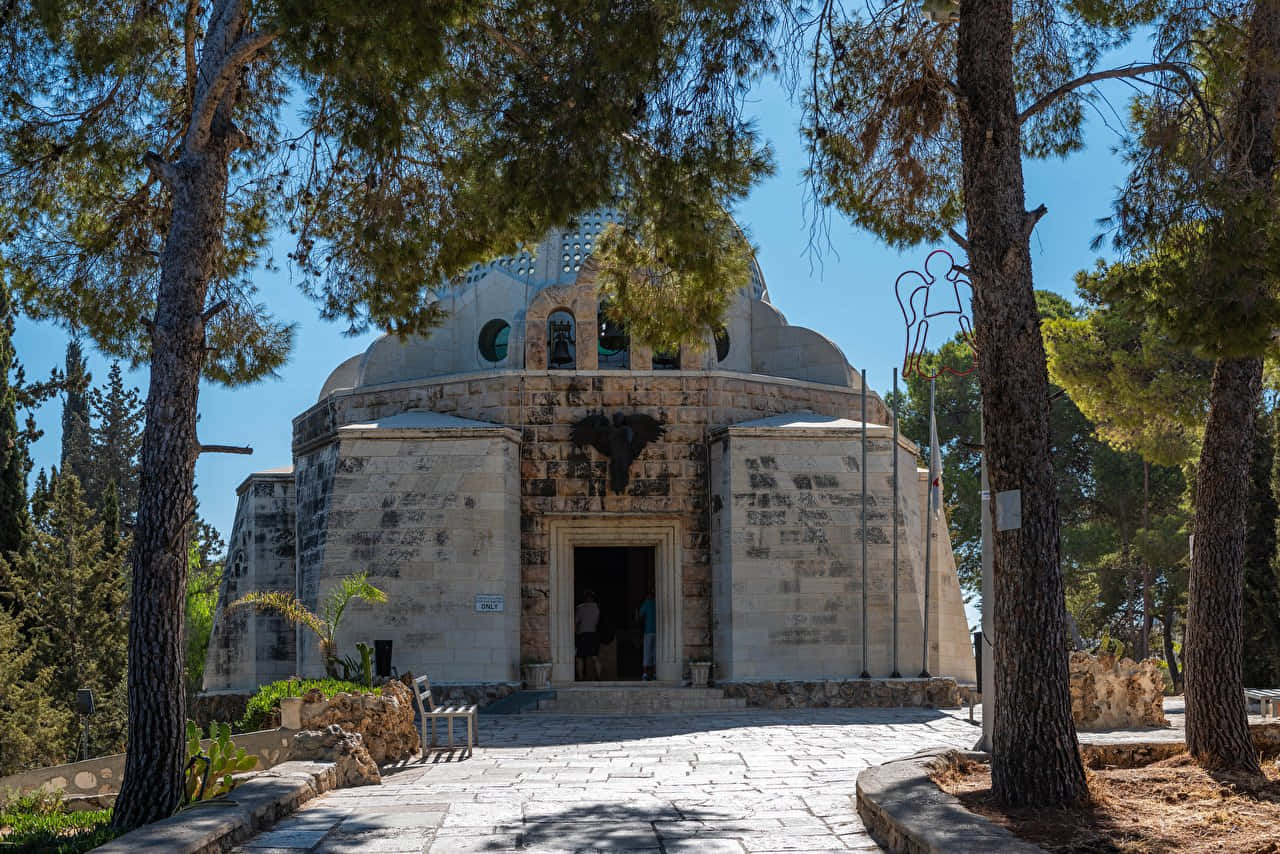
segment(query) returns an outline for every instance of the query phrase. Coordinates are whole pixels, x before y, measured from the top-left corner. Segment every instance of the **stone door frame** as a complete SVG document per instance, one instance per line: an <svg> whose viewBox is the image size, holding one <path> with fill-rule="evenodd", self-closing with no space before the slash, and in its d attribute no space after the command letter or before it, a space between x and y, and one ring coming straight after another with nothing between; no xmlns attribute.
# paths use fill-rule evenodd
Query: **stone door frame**
<svg viewBox="0 0 1280 854"><path fill-rule="evenodd" d="M680 680L683 674L683 631L682 536L680 519L672 517L603 516L550 520L550 566L549 617L553 681L571 683L575 680L574 661L574 549L578 547L652 547L654 551L655 604L657 608L656 675L659 680Z"/></svg>

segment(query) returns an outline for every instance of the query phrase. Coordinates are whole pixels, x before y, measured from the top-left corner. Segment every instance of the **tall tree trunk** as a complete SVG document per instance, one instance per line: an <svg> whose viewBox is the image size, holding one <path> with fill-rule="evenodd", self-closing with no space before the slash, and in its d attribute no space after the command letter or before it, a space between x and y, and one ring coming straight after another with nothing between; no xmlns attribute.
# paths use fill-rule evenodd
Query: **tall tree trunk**
<svg viewBox="0 0 1280 854"><path fill-rule="evenodd" d="M1173 637L1176 613L1173 597L1171 593L1166 600L1162 619L1163 625L1163 641L1165 658L1175 693L1181 693L1182 678L1176 657Z"/></svg>
<svg viewBox="0 0 1280 854"><path fill-rule="evenodd" d="M243 5L234 1L218 3L210 18L219 24L207 35L200 66L201 88L196 102L212 97L218 104L208 128L190 127L178 162L160 166L172 195L172 213L161 259L161 275L153 325L149 391L141 450L138 510L131 556L133 569L128 672L129 721L124 779L114 809L113 826L127 830L171 815L181 804L185 756L184 611L189 523L194 514L193 477L199 446L196 430L200 376L205 356L205 298L222 250L230 155L240 136L230 119L239 83L210 92L211 82L219 79L228 53L244 29Z"/></svg>
<svg viewBox="0 0 1280 854"><path fill-rule="evenodd" d="M1146 555L1140 554L1139 558L1141 565L1143 610L1141 631L1135 657L1140 661L1146 659L1150 654L1150 637L1154 620L1153 605L1153 569ZM1149 530L1150 490L1149 483L1150 463L1143 459L1143 494L1142 527L1145 532Z"/></svg>
<svg viewBox="0 0 1280 854"><path fill-rule="evenodd" d="M1248 730L1242 675L1245 528L1255 416L1261 399L1262 358L1218 358L1211 383L1209 412L1197 474L1194 523L1195 547L1191 565L1184 651L1188 750L1204 767L1261 774ZM1275 134L1280 93L1280 0L1255 0L1249 22L1243 79L1230 124L1230 171L1226 177L1239 194L1241 204L1224 212L1230 233L1257 227L1255 222L1232 223L1240 210L1256 212L1258 200L1275 220ZM1257 281L1255 299L1268 299L1267 282Z"/></svg>
<svg viewBox="0 0 1280 854"><path fill-rule="evenodd" d="M1003 804L1019 806L1044 806L1080 801L1087 791L1072 718L1068 684L1064 586L1059 563L1059 525L1050 450L1048 378L1033 285L1028 237L1041 212L1025 211L1019 125L1013 74L1013 20L1011 0L961 0L957 68L961 102L962 170L969 262L972 277L988 470L993 494L1021 490L1021 527L1001 531L1002 520L997 511L994 557L996 717L993 735L993 790Z"/></svg>
<svg viewBox="0 0 1280 854"><path fill-rule="evenodd" d="M1218 359L1211 383L1209 412L1197 474L1193 556L1191 566L1183 659L1186 688L1187 748L1204 767L1261 773L1248 729L1242 678L1243 606L1246 497L1252 451L1254 416L1261 396L1262 358Z"/></svg>

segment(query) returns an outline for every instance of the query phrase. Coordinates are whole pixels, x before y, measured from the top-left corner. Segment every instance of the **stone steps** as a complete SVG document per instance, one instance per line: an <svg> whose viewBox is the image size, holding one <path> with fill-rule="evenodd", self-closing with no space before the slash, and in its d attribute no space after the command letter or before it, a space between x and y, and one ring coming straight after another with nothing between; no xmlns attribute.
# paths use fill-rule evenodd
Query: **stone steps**
<svg viewBox="0 0 1280 854"><path fill-rule="evenodd" d="M673 684L651 684L641 685L605 686L597 685L555 688L555 698L539 700L536 711L541 713L587 715L678 714L733 711L746 708L745 698L726 698L721 689L680 687Z"/></svg>

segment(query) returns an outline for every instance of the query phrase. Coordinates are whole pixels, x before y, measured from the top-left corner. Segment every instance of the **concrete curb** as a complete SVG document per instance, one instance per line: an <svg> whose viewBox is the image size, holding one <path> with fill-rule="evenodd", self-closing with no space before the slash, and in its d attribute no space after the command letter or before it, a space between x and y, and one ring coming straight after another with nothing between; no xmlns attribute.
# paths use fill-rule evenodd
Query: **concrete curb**
<svg viewBox="0 0 1280 854"><path fill-rule="evenodd" d="M289 761L256 775L237 786L227 797L185 810L171 817L127 833L93 850L102 854L221 854L292 813L301 805L335 786L336 775L334 763Z"/></svg>
<svg viewBox="0 0 1280 854"><path fill-rule="evenodd" d="M985 759L987 754L949 751L923 752L910 758L865 769L857 777L857 811L868 831L875 840L897 854L1043 854L1044 849L1015 837L1011 832L964 808L955 797L944 792L931 780L930 773L943 757L957 754L971 759Z"/></svg>

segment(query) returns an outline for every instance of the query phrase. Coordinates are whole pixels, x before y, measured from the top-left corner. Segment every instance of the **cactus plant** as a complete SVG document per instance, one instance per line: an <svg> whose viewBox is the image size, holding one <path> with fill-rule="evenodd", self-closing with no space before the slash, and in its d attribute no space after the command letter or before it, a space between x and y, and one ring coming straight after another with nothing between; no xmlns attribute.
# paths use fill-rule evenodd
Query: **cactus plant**
<svg viewBox="0 0 1280 854"><path fill-rule="evenodd" d="M187 761L185 767L185 805L212 799L228 793L234 786L234 773L252 770L257 764L257 757L248 755L244 748L237 748L231 738L230 724L215 722L210 725L210 743L206 751L202 746L200 729L194 721L188 720L186 729L187 739Z"/></svg>

